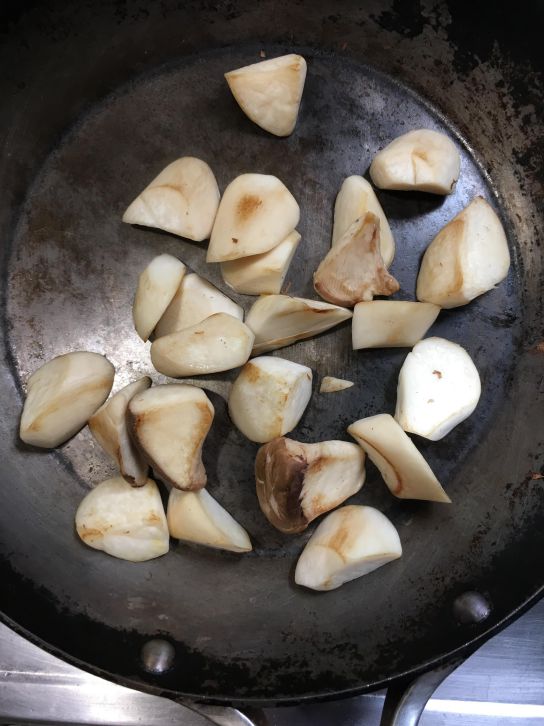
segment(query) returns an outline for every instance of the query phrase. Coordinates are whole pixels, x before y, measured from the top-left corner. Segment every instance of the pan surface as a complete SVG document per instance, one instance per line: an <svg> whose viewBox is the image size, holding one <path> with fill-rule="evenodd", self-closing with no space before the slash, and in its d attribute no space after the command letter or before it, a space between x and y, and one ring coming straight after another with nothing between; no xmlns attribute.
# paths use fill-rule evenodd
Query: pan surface
<svg viewBox="0 0 544 726"><path fill-rule="evenodd" d="M534 408L543 394L542 359L536 346L542 326L533 249L519 235L510 201L473 149L476 140L412 89L362 61L310 45L264 41L212 47L139 70L80 110L75 121L54 139L28 190L6 242L3 314L7 367L2 379L3 423L3 507L0 515L4 614L14 623L66 657L135 686L223 701L281 701L354 692L384 684L393 676L424 667L492 631L541 588L543 483L532 475L542 462L542 425ZM431 332L462 344L472 356L482 377L483 395L475 414L440 442L416 441L453 500L451 507L393 500L372 464L367 466L367 483L354 501L379 507L398 527L405 554L401 560L329 594L305 592L293 584L294 562L313 529L292 538L281 535L267 524L256 503L252 470L256 448L230 424L224 401L236 372L194 380L209 392L217 414L203 453L211 492L249 531L255 550L243 557L175 544L166 557L136 566L84 548L73 531L73 513L87 490L114 471L86 429L54 454L31 449L17 441L17 423L26 379L44 360L69 350L103 351L117 367L116 389L150 371L157 383L165 380L152 371L148 349L133 331L130 306L138 273L156 253L169 252L224 290L218 267L205 264L205 246L119 222L125 207L166 164L182 155L194 155L210 162L222 191L232 178L247 171L275 174L287 184L300 204L302 241L287 278L288 293L314 298L310 276L329 247L334 197L345 175L365 174L375 152L398 134L421 127L444 131L457 143L463 162L455 193L448 197L388 192L378 193L398 245L391 271L402 285L398 299L413 299L420 255L439 229L479 193L502 213L514 260L507 281L463 309L442 312ZM346 437L345 426L360 417L394 409L397 375L407 350L351 351L349 325L275 353L310 366L314 372L314 396L293 437L308 441ZM223 81L224 71L287 52L300 52L308 59L308 77L297 129L288 139L274 139L244 118ZM494 606L488 622L471 628L459 626L451 613L454 597L472 588L484 593ZM177 657L172 671L156 679L141 671L138 653L148 638L160 636L173 642ZM353 389L324 397L317 392L322 375L340 376L356 382ZM231 295L248 310L254 298Z"/></svg>

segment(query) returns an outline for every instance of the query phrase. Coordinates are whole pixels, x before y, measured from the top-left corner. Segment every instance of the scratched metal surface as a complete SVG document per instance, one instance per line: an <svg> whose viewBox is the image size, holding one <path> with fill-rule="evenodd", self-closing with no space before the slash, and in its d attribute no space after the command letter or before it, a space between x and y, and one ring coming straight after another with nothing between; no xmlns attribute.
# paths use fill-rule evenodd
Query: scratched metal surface
<svg viewBox="0 0 544 726"><path fill-rule="evenodd" d="M455 650L499 623L540 588L540 577L527 563L526 552L542 558L544 530L538 523L544 495L541 482L526 475L541 466L543 442L540 421L532 413L544 395L540 358L533 350L542 328L539 291L542 264L533 232L536 187L522 173L522 134L493 83L509 69L473 67L446 95L448 70L430 62L455 53L431 22L417 36L419 78L401 60L417 57L405 34L388 29L388 15L360 14L358 28L370 23L377 33L345 26L343 15L302 17L295 5L289 11L302 42L285 42L269 3L258 12L232 13L226 5L201 10L207 19L178 45L164 18L119 18L119 33L90 70L77 64L89 84L83 102L72 87L72 74L51 55L45 67L66 91L64 113L29 91L28 106L44 111L49 135L39 126L37 112L11 125L0 180L13 173L12 191L26 177L25 197L8 226L7 194L1 207L7 231L3 284L5 356L2 448L5 488L1 535L7 586L2 608L13 621L62 652L135 685L216 699L277 701L367 689ZM372 468L358 500L381 508L397 525L406 553L401 561L325 597L296 589L291 578L295 558L311 532L288 539L271 530L258 511L252 479L254 448L230 425L223 402L234 373L198 382L208 390L218 413L204 452L212 492L249 529L256 551L244 558L175 545L167 557L135 567L85 549L73 535L73 514L85 491L112 470L85 430L54 455L25 449L16 439L16 424L24 383L30 372L52 355L81 347L106 353L117 367L116 388L151 369L148 351L133 332L129 309L138 272L154 254L170 251L220 287L218 269L204 264L204 246L120 224L123 208L167 162L185 153L209 160L222 190L235 175L249 170L276 174L289 185L302 207L302 241L286 281L290 294L311 295L311 273L329 245L333 199L344 176L365 172L375 151L398 133L421 126L442 129L456 141L462 156L462 173L455 194L446 198L385 192L379 195L398 242L392 270L403 286L399 297L412 298L420 254L441 226L479 192L502 210L514 259L508 281L469 306L442 314L432 332L464 344L483 375L484 392L476 415L440 443L418 442L455 502L451 508L392 500ZM397 376L405 351L350 352L348 325L277 353L312 366L316 387L325 373L351 379L357 387L331 397L315 395L295 434L305 441L343 436L347 424L361 416L393 409ZM310 62L300 121L292 138L273 139L244 119L221 79L224 71L259 59L261 49L269 55L300 49ZM451 602L463 589L476 587L487 593L495 607L488 623L470 630L459 629L451 615ZM145 639L159 633L174 641L177 667L157 681L138 671L138 652ZM55 25L50 36L69 53L76 43L91 42L82 29L74 38ZM493 123L474 106L477 94L495 95ZM41 151L39 170L23 149L28 137ZM373 68L373 64L408 82L420 95ZM219 44L214 26L227 17L229 22ZM263 42L253 43L256 27L267 28ZM441 101L448 120L425 100ZM164 45L158 43L152 29L161 28ZM512 165L508 156L515 148L520 158ZM378 37L392 38L390 46L380 46ZM104 67L111 68L107 84L102 83Z"/></svg>

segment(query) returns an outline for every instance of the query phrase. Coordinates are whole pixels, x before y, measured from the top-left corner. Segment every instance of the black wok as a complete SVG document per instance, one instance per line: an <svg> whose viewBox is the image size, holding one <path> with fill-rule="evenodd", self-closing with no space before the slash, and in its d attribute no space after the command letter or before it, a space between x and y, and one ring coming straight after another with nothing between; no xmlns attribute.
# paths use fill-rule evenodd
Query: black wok
<svg viewBox="0 0 544 726"><path fill-rule="evenodd" d="M542 69L539 63L542 5L523 2L513 13L482 3L273 1L165 2L7 3L2 6L0 203L3 367L0 379L2 488L0 515L0 607L4 621L48 650L94 672L136 688L222 703L282 703L348 695L384 686L403 675L421 672L475 647L536 600L544 583L544 481L538 478L544 458L544 333L542 299ZM245 170L276 174L287 183L300 203L302 242L289 274L289 293L312 296L311 273L329 246L333 199L345 175L366 172L375 151L401 132L422 126L446 130L461 150L463 171L451 197L385 192L378 194L398 242L392 271L401 283L401 298L412 299L421 252L443 224L481 192L501 213L513 255L509 279L466 307L442 313L432 332L465 345L480 371L484 391L476 413L439 443L416 441L454 501L451 507L393 499L370 464L366 485L355 500L381 508L398 528L404 549L403 559L327 595L303 590L293 584L293 565L311 531L292 538L273 531L259 512L251 467L256 449L229 422L223 398L235 373L197 381L210 392L217 416L204 453L212 493L237 516L253 538L255 552L243 557L173 543L168 556L136 566L83 547L72 528L75 509L87 490L114 470L85 430L54 453L38 451L19 443L17 431L25 380L47 358L72 349L104 352L118 368L117 387L151 369L147 350L133 331L130 308L137 273L155 253L170 252L221 287L217 266L205 266L205 247L153 231L120 224L123 209L166 163L184 154L209 161L222 187ZM307 441L346 437L345 427L357 417L394 409L396 381L406 350L351 352L348 326L279 352L314 369L314 386L326 373L354 380L355 388L329 397L316 394L293 436ZM268 56L297 50L308 58L308 77L297 129L287 140L271 137L243 117L221 76L225 71L260 59L261 51ZM171 642L176 653L172 668L159 676L142 668L141 647L156 636ZM480 623L461 623L453 603L468 590L480 593L492 608Z"/></svg>

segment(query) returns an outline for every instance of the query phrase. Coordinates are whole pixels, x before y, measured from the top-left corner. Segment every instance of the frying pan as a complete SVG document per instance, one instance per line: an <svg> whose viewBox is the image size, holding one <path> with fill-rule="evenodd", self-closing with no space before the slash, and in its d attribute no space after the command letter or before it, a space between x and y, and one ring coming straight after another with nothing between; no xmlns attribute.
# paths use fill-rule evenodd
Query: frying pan
<svg viewBox="0 0 544 726"><path fill-rule="evenodd" d="M220 704L280 704L353 695L420 673L471 650L538 598L544 582L544 486L542 482L544 377L542 285L542 80L537 32L544 18L539 3L525 3L513 13L479 3L294 1L116 2L59 2L2 6L0 212L2 236L2 348L0 446L3 503L0 508L1 608L4 621L45 648L80 666L121 683L176 698L187 697ZM452 498L451 506L393 499L370 463L366 484L354 501L378 507L397 525L404 549L404 558L332 593L307 592L293 585L293 565L312 530L291 538L272 530L257 508L252 471L256 448L230 424L224 400L236 372L194 381L208 390L217 414L204 454L212 494L250 531L255 551L244 557L173 543L168 556L135 566L85 548L74 535L73 513L87 490L114 471L86 430L55 452L34 450L18 441L17 430L26 379L43 361L71 349L104 352L117 368L116 388L151 370L148 351L133 331L130 309L137 274L156 253L171 252L221 288L218 266L205 265L205 246L119 222L125 207L169 161L186 154L209 161L222 189L238 174L249 171L277 174L300 202L302 242L288 276L288 292L312 297L311 274L329 246L334 197L344 176L365 173L375 152L398 134L420 126L442 130L455 140L463 160L456 192L445 198L423 194L378 192L398 244L392 271L401 284L400 298L412 299L420 256L439 228L479 193L501 213L513 256L508 280L469 305L441 314L432 332L465 345L480 371L484 390L476 413L440 442L416 441ZM283 357L312 366L315 387L326 373L355 381L353 389L329 396L315 394L293 437L306 441L346 437L345 427L356 418L394 409L397 376L406 350L351 351L349 325L278 352ZM273 138L247 120L231 97L221 74L230 69L293 50L307 57L309 70L298 126L288 139ZM159 674L146 671L141 648L157 637L171 644L172 666ZM463 601L486 603L473 618L463 616ZM237 297L247 310L252 299Z"/></svg>

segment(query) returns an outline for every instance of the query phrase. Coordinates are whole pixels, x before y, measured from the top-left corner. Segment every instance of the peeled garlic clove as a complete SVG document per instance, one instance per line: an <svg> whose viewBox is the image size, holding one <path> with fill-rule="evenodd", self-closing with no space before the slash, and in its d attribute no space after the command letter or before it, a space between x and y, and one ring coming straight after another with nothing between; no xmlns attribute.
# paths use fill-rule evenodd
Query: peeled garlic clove
<svg viewBox="0 0 544 726"><path fill-rule="evenodd" d="M393 260L395 253L395 242L388 221L371 185L361 176L353 175L345 179L336 198L334 213L334 221L332 239L332 247L338 242L357 219L364 217L367 212L373 213L379 219L380 237L380 250L385 267L389 267Z"/></svg>
<svg viewBox="0 0 544 726"><path fill-rule="evenodd" d="M204 489L197 492L181 491L172 488L169 496L167 517L170 534L174 538L211 547L237 552L248 552L253 549L247 533L225 509Z"/></svg>
<svg viewBox="0 0 544 726"><path fill-rule="evenodd" d="M286 533L302 532L312 520L338 506L361 489L365 479L364 454L360 446L342 441L328 441L312 444L304 444L281 436L258 449L255 465L256 487L260 506L267 519L279 530Z"/></svg>
<svg viewBox="0 0 544 726"><path fill-rule="evenodd" d="M278 245L293 231L299 222L300 212L298 204L284 184L276 176L249 173L239 176L230 183L223 194L212 232L207 254L207 262L223 262L266 252Z"/></svg>
<svg viewBox="0 0 544 726"><path fill-rule="evenodd" d="M46 363L31 375L27 383L27 392L20 423L20 437L25 443L44 448L53 448L66 441L79 431L106 399L112 387L115 370L112 364L103 356L96 353L79 351L57 356Z"/></svg>
<svg viewBox="0 0 544 726"><path fill-rule="evenodd" d="M169 549L169 538L168 527L159 491L154 481L149 479L140 487L133 487L120 476L102 482L87 494L77 509L75 520L77 533L85 544L95 549L103 551L115 557L134 562L146 561L166 554Z"/></svg>
<svg viewBox="0 0 544 726"><path fill-rule="evenodd" d="M153 382L146 376L126 386L104 403L88 421L89 428L94 437L100 445L116 462L123 477L134 486L142 486L147 482L148 468L147 463L129 436L126 419L128 405L133 396L149 388Z"/></svg>
<svg viewBox="0 0 544 726"><path fill-rule="evenodd" d="M379 249L380 225L378 218L368 211L364 217L356 220L330 250L314 274L314 287L320 296L331 303L351 307L363 300L372 300L374 295L391 295L399 289L399 285L395 278L387 272Z"/></svg>
<svg viewBox="0 0 544 726"><path fill-rule="evenodd" d="M312 389L312 373L310 368L278 357L261 356L253 359L246 364L233 384L229 399L229 411L232 421L245 436L252 441L262 443L270 441L289 432L296 427L310 400Z"/></svg>
<svg viewBox="0 0 544 726"><path fill-rule="evenodd" d="M198 324L155 340L151 347L151 359L156 370L167 376L178 377L208 374L229 370L243 365L248 359L252 350L254 335L250 328L238 319L224 313L217 313L207 318Z"/></svg>
<svg viewBox="0 0 544 726"><path fill-rule="evenodd" d="M347 389L353 386L355 384L353 382L329 376L324 376L321 383L320 388L320 393L327 393L336 392Z"/></svg>
<svg viewBox="0 0 544 726"><path fill-rule="evenodd" d="M466 304L478 296L490 290L507 276L510 264L510 256L506 236L500 220L493 209L486 200L478 196L461 212L440 231L425 251L417 281L417 299L437 304L444 308L451 308Z"/></svg>
<svg viewBox="0 0 544 726"><path fill-rule="evenodd" d="M244 313L242 308L209 282L195 273L185 274L174 297L157 324L154 332L155 338L157 338L174 333L197 324L216 313L225 313L242 321Z"/></svg>
<svg viewBox="0 0 544 726"><path fill-rule="evenodd" d="M168 254L161 254L153 259L140 275L133 305L133 318L137 334L146 342L177 292L186 270L185 265L176 258Z"/></svg>
<svg viewBox="0 0 544 726"><path fill-rule="evenodd" d="M196 490L205 486L207 479L201 455L203 444L214 417L214 408L202 389L186 384L166 384L153 387L133 397L128 405L128 419L130 432L134 440L146 459L160 478L177 488L187 490Z"/></svg>
<svg viewBox="0 0 544 726"><path fill-rule="evenodd" d="M221 272L225 283L239 293L251 295L280 293L284 281L291 261L301 238L300 234L295 229L279 244L267 252L221 263Z"/></svg>
<svg viewBox="0 0 544 726"><path fill-rule="evenodd" d="M408 355L400 371L397 393L397 403L395 417L404 430L435 441L444 437L457 425L471 415L478 403L481 392L481 385L478 372L471 358L464 348L453 342L437 337L432 337L419 342Z"/></svg>
<svg viewBox="0 0 544 726"><path fill-rule="evenodd" d="M193 157L182 157L167 166L141 193L129 206L123 216L123 222L157 228L199 242L209 237L219 204L220 194L214 174L206 162Z"/></svg>
<svg viewBox="0 0 544 726"><path fill-rule="evenodd" d="M430 303L422 303L406 301L389 301L377 300L368 302L361 302L356 305L353 312L352 329L352 341L353 349L389 347L411 347L421 340L436 319L440 311L440 307Z"/></svg>
<svg viewBox="0 0 544 726"><path fill-rule="evenodd" d="M297 341L312 337L329 329L352 317L351 311L341 307L318 301L281 295L266 295L259 298L252 306L246 318L246 324L251 328L255 335L253 354L259 354L289 345Z"/></svg>
<svg viewBox="0 0 544 726"><path fill-rule="evenodd" d="M303 56L290 54L267 60L225 73L225 78L234 97L243 111L251 120L262 128L277 136L289 136L295 127L305 82L307 66Z"/></svg>
<svg viewBox="0 0 544 726"><path fill-rule="evenodd" d="M359 420L348 427L348 433L353 436L379 470L391 493L400 498L425 500L450 503L451 501L421 454L394 418L387 414L380 414Z"/></svg>
<svg viewBox="0 0 544 726"><path fill-rule="evenodd" d="M372 181L378 188L386 189L423 191L438 194L451 194L460 173L460 156L454 143L444 134L428 129L420 129L411 131L396 138L375 156L369 170Z"/></svg>
<svg viewBox="0 0 544 726"><path fill-rule="evenodd" d="M332 590L349 581L367 574L388 563L402 556L402 548L397 530L387 517L377 510L368 506L350 505L341 508L331 513L317 527L298 560L295 572L295 583L316 590Z"/></svg>

